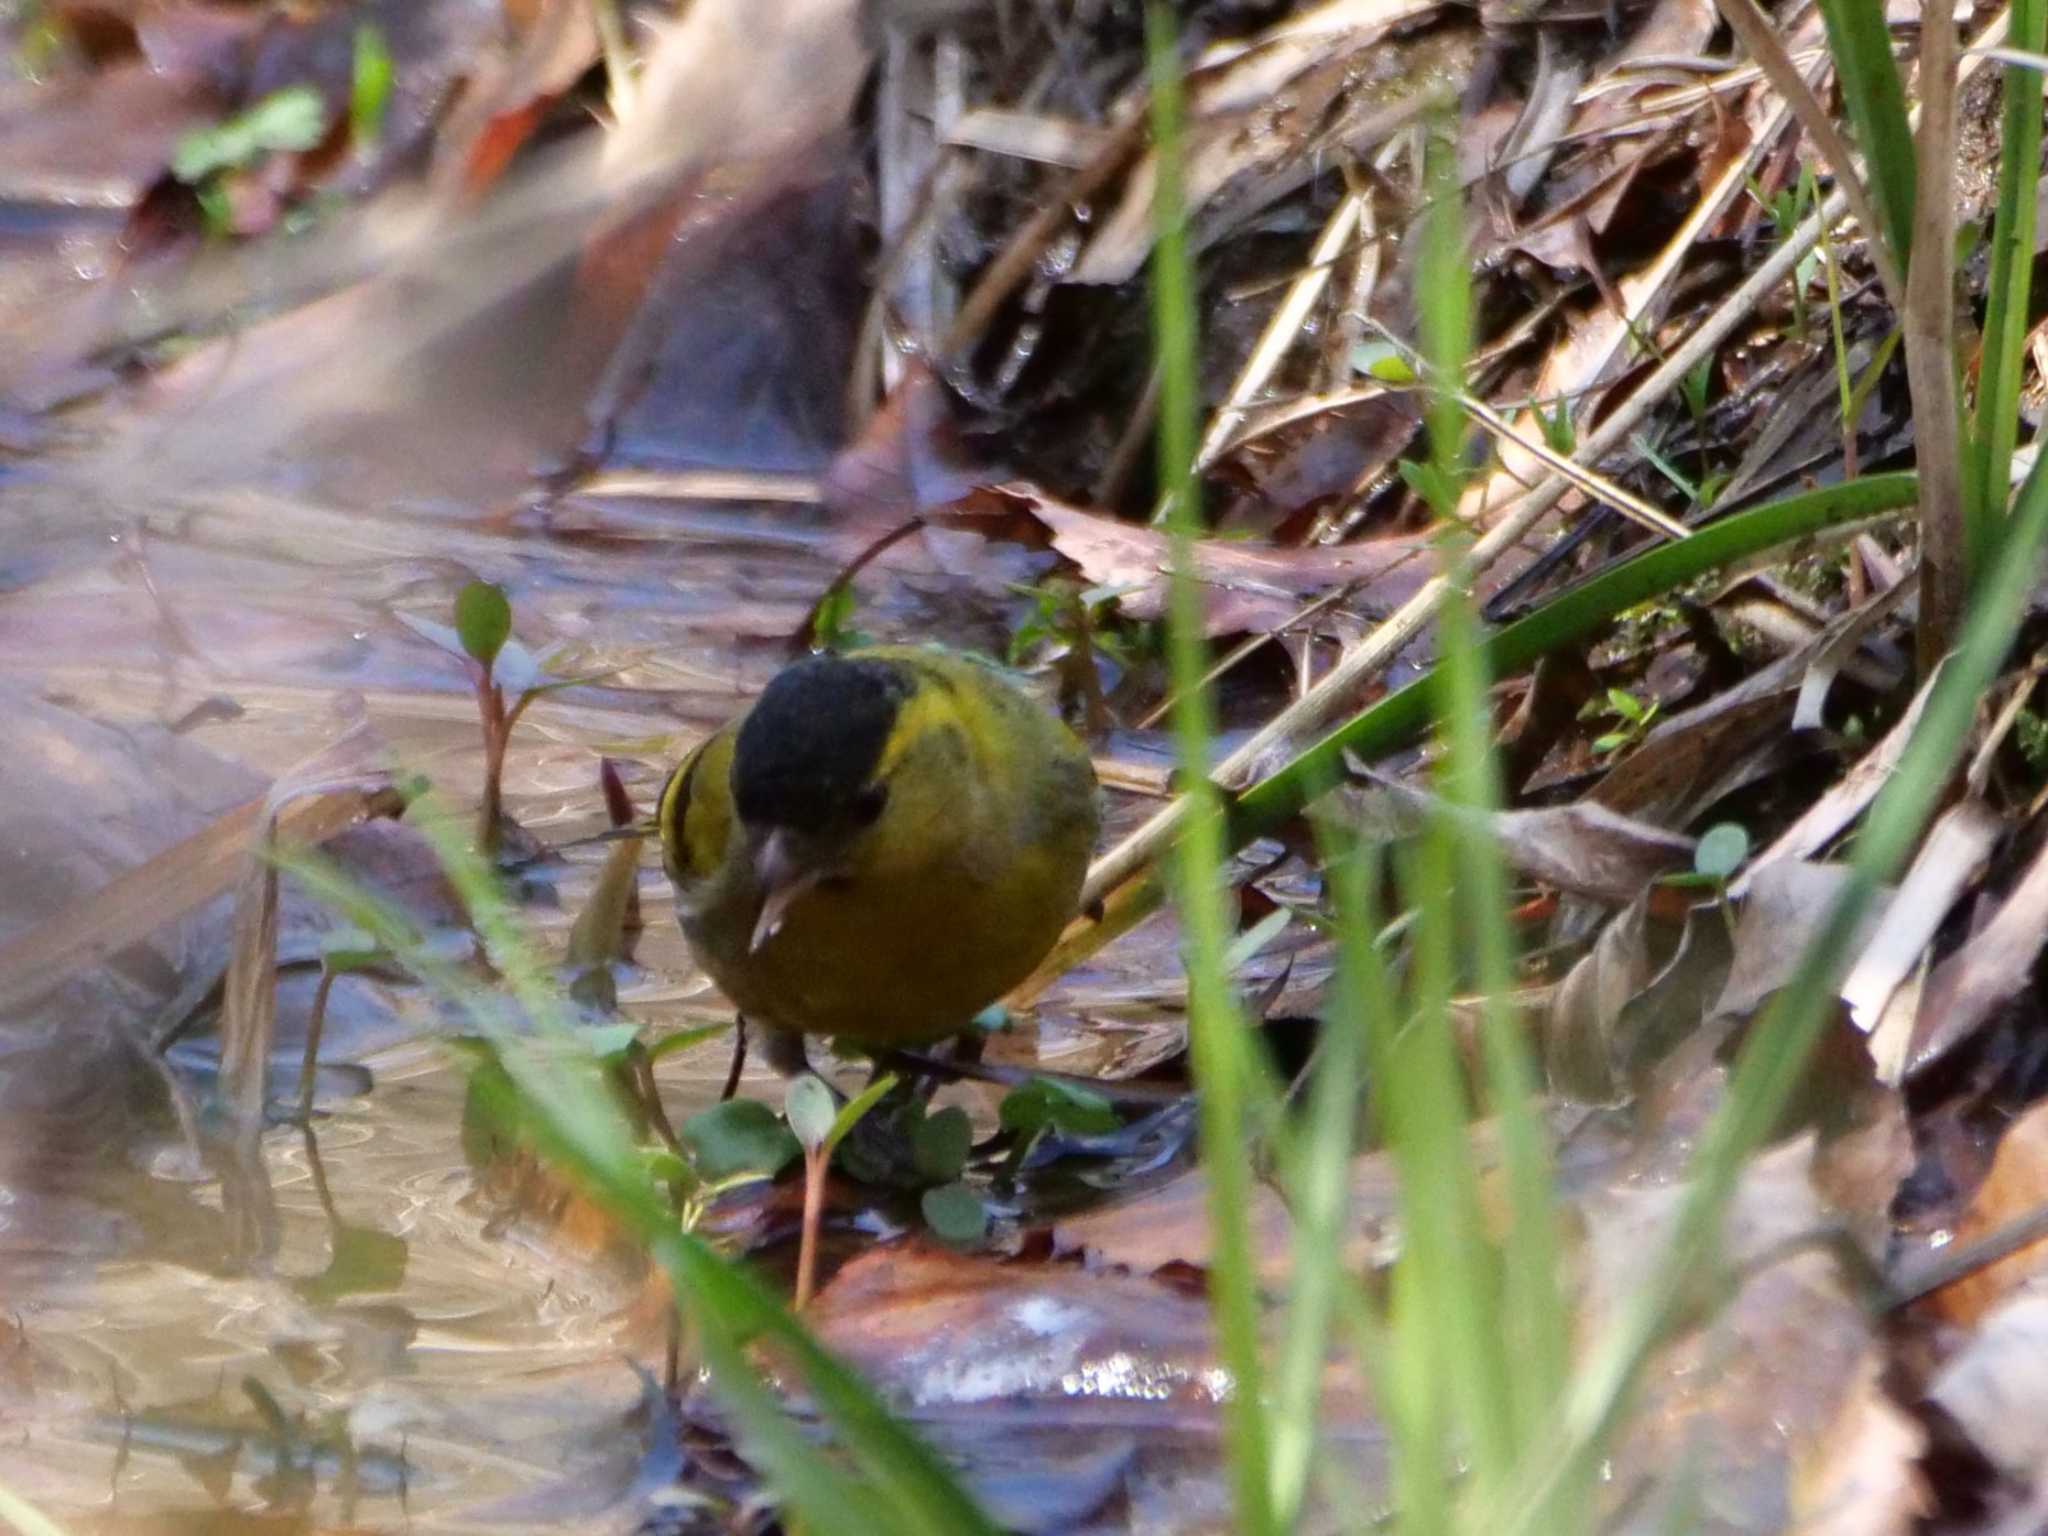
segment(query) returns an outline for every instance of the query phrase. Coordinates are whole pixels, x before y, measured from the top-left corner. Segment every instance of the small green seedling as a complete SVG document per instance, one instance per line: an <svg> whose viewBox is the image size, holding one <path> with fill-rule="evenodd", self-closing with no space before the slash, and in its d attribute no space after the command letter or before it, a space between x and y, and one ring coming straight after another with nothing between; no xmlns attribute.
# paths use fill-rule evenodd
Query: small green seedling
<svg viewBox="0 0 2048 1536"><path fill-rule="evenodd" d="M1702 834L1695 847L1692 871L1665 876L1661 883L1676 888L1703 888L1713 891L1732 941L1735 933L1734 917L1727 893L1728 884L1749 856L1751 844L1748 832L1740 824L1729 822L1715 825Z"/></svg>
<svg viewBox="0 0 2048 1536"><path fill-rule="evenodd" d="M453 628L413 614L399 614L400 622L442 649L469 662L483 733L485 757L483 790L478 813L477 847L494 859L501 845L503 765L511 732L529 705L545 694L599 680L609 674L603 671L570 677L554 676L547 669L554 658L539 659L512 637L512 610L502 586L472 579L455 596ZM514 699L507 705L508 690Z"/></svg>
<svg viewBox="0 0 2048 1536"><path fill-rule="evenodd" d="M840 1107L828 1085L814 1073L804 1073L790 1082L785 1098L785 1114L790 1130L802 1148L805 1164L804 1204L794 1305L798 1310L806 1305L815 1288L818 1232L822 1214L826 1175L834 1150L876 1103L898 1084L894 1073L880 1076L859 1095Z"/></svg>
<svg viewBox="0 0 2048 1536"><path fill-rule="evenodd" d="M987 1207L979 1195L966 1183L958 1180L924 1190L920 1198L920 1208L926 1222L935 1235L951 1245L966 1247L979 1243L987 1235L990 1219Z"/></svg>
<svg viewBox="0 0 2048 1536"><path fill-rule="evenodd" d="M1592 743L1592 750L1602 755L1614 754L1641 740L1657 717L1661 703L1655 699L1645 702L1623 688L1608 688L1604 706L1590 705L1586 714L1615 719L1617 726L1598 737Z"/></svg>
<svg viewBox="0 0 2048 1536"><path fill-rule="evenodd" d="M1546 445L1555 453L1569 457L1576 451L1577 443L1575 426L1571 414L1570 402L1560 395L1547 412L1540 401L1535 403L1532 408L1539 422Z"/></svg>
<svg viewBox="0 0 2048 1536"><path fill-rule="evenodd" d="M856 650L873 643L872 637L854 624L857 596L851 583L832 586L818 601L811 616L811 643L818 650L833 654Z"/></svg>
<svg viewBox="0 0 2048 1536"><path fill-rule="evenodd" d="M243 111L219 123L188 131L175 147L170 168L174 178L191 186L223 172L246 168L268 153L305 151L318 145L327 132L328 114L325 101L314 87L302 84L284 87L267 95Z"/></svg>
<svg viewBox="0 0 2048 1536"><path fill-rule="evenodd" d="M297 152L313 149L326 137L329 125L328 106L318 90L304 84L285 87L266 96L231 118L187 132L174 149L170 170L173 177L192 188L209 231L216 235L228 233L234 221L228 179L274 153Z"/></svg>
<svg viewBox="0 0 2048 1536"><path fill-rule="evenodd" d="M364 22L354 32L349 119L351 143L356 158L366 160L374 154L382 137L394 80L394 62L382 30L373 23Z"/></svg>

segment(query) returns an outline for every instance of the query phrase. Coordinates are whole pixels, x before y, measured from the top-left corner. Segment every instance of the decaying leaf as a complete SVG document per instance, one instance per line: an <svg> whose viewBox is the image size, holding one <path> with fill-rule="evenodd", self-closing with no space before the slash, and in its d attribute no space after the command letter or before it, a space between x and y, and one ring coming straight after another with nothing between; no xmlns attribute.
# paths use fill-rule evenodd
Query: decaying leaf
<svg viewBox="0 0 2048 1536"><path fill-rule="evenodd" d="M1917 1521L1931 1512L1931 1497L1919 1464L1927 1445L1926 1431L1885 1391L1880 1361L1874 1353L1862 1359L1846 1399L1821 1434L1803 1445L1795 1458L1791 1515L1786 1536L1907 1536L1918 1528Z"/></svg>
<svg viewBox="0 0 2048 1536"><path fill-rule="evenodd" d="M1920 994L1911 1037L1900 1065L1908 1078L1926 1069L1979 1028L2002 1005L2029 984L2035 961L2048 937L2048 845L2035 856L1989 922L1934 968Z"/></svg>
<svg viewBox="0 0 2048 1536"><path fill-rule="evenodd" d="M1558 890L1614 904L1633 902L1653 879L1690 863L1695 840L1624 816L1589 800L1564 806L1487 813L1483 821L1508 864L1520 874ZM1389 837L1412 836L1432 810L1444 811L1435 797L1375 775L1373 790L1349 792L1349 814Z"/></svg>
<svg viewBox="0 0 2048 1536"><path fill-rule="evenodd" d="M2021 1487L2038 1488L2048 1459L2048 1295L2029 1288L2009 1298L1976 1322L1976 1335L1946 1364L1931 1386L1930 1397L1956 1421L1994 1466Z"/></svg>
<svg viewBox="0 0 2048 1536"><path fill-rule="evenodd" d="M1351 593L1342 606L1322 619L1355 633L1361 628L1357 615L1373 616L1409 600L1433 574L1435 563L1427 537L1395 536L1345 545L1295 548L1206 540L1196 548L1196 569L1206 588L1206 632L1212 635L1271 632L1293 621L1308 601L1344 589ZM1026 485L1008 485L993 492L1048 528L1054 547L1079 568L1091 583L1119 588L1122 608L1135 619L1155 619L1164 615L1167 589L1168 543L1166 532L1065 505Z"/></svg>
<svg viewBox="0 0 2048 1536"><path fill-rule="evenodd" d="M1807 1177L1814 1144L1808 1136L1763 1155L1745 1171L1728 1215L1714 1268L1692 1295L1705 1320L1669 1343L1653 1360L1634 1415L1613 1455L1613 1495L1632 1511L1624 1529L1649 1533L1675 1517L1686 1530L1730 1534L1782 1531L1803 1512L1809 1469L1825 1461L1845 1415L1855 1415L1864 1374L1875 1369L1876 1335L1871 1316L1824 1240L1834 1220ZM1667 1239L1685 1190L1675 1186L1606 1190L1586 1202L1590 1325L1596 1327L1626 1302L1642 1279L1644 1257ZM1720 1297L1711 1281L1733 1277L1733 1297Z"/></svg>
<svg viewBox="0 0 2048 1536"><path fill-rule="evenodd" d="M1993 1234L2014 1221L2048 1205L2048 1105L2038 1105L2021 1116L2001 1137L1990 1169L1954 1227L1950 1245L1966 1245ZM1999 1303L2023 1288L2032 1289L2048 1264L2048 1239L2041 1239L1936 1291L1926 1303L1942 1318L1967 1326L1977 1324Z"/></svg>

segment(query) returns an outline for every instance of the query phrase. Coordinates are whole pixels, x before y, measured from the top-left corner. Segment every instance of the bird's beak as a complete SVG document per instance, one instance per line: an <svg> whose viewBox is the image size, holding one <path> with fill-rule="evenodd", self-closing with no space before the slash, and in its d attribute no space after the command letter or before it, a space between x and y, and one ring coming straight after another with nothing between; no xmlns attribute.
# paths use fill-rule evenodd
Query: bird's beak
<svg viewBox="0 0 2048 1536"><path fill-rule="evenodd" d="M754 854L755 875L764 894L761 909L749 943L749 953L756 952L780 930L791 904L815 886L824 874L823 869L803 856L786 830L778 829L771 832Z"/></svg>

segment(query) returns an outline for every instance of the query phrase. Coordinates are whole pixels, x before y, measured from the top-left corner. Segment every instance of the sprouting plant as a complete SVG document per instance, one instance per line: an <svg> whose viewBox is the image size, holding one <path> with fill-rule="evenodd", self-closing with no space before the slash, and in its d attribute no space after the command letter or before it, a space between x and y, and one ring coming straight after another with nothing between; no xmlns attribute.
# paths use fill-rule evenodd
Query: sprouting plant
<svg viewBox="0 0 2048 1536"><path fill-rule="evenodd" d="M1610 687L1606 692L1604 706L1599 700L1589 704L1580 718L1608 718L1617 721L1616 726L1595 739L1592 745L1593 751L1604 755L1616 753L1637 742L1645 735L1658 715L1660 703L1654 698L1646 702L1624 689Z"/></svg>
<svg viewBox="0 0 2048 1536"><path fill-rule="evenodd" d="M271 153L307 151L323 141L329 129L328 107L320 92L308 84L282 87L221 122L191 130L176 145L170 167L172 176L193 188L209 230L224 234L232 221L224 178L253 165Z"/></svg>
<svg viewBox="0 0 2048 1536"><path fill-rule="evenodd" d="M495 857L501 843L503 762L512 730L529 705L547 693L597 680L604 672L562 678L548 673L545 663L511 637L512 615L509 600L501 586L473 579L456 594L453 628L411 614L399 614L401 622L438 646L469 663L482 728L485 759L483 791L478 814L477 846L489 857Z"/></svg>
<svg viewBox="0 0 2048 1536"><path fill-rule="evenodd" d="M1012 1170L1019 1167L1035 1143L1050 1131L1073 1135L1100 1135L1116 1130L1120 1122L1110 1099L1096 1090L1068 1081L1037 1076L1007 1092L999 1108L999 1125L1013 1137L1007 1162Z"/></svg>
<svg viewBox="0 0 2048 1536"><path fill-rule="evenodd" d="M1732 944L1735 937L1735 920L1728 898L1728 882L1750 855L1751 841L1747 830L1739 823L1723 822L1708 828L1695 845L1693 870L1664 876L1661 883L1670 887L1707 889L1713 892Z"/></svg>
<svg viewBox="0 0 2048 1536"><path fill-rule="evenodd" d="M1078 700L1090 731L1100 731L1110 724L1096 663L1098 654L1125 668L1132 666L1138 648L1131 635L1114 622L1116 600L1131 588L1126 584L1104 583L1084 587L1054 577L1036 585L1010 584L1010 590L1031 600L1033 611L1011 634L1007 659L1012 666L1047 665L1057 674L1063 701Z"/></svg>
<svg viewBox="0 0 2048 1536"><path fill-rule="evenodd" d="M386 956L372 936L355 927L345 927L329 933L322 942L320 954L321 973L309 1011L306 1040L298 1087L298 1111L301 1121L310 1120L315 1090L318 1054L328 1002L333 985L340 975L369 968Z"/></svg>
<svg viewBox="0 0 2048 1536"><path fill-rule="evenodd" d="M818 650L835 654L857 649L872 643L872 637L853 624L857 601L852 583L840 583L833 586L820 598L811 616L811 644Z"/></svg>
<svg viewBox="0 0 2048 1536"><path fill-rule="evenodd" d="M2030 771L2039 779L2048 779L2048 718L2032 708L2022 708L2015 719L2014 737L2019 750Z"/></svg>
<svg viewBox="0 0 2048 1536"><path fill-rule="evenodd" d="M1570 402L1560 395L1546 411L1542 402L1535 402L1532 408L1540 425L1546 445L1555 453L1567 456L1574 454L1577 446L1576 432L1571 413Z"/></svg>
<svg viewBox="0 0 2048 1536"><path fill-rule="evenodd" d="M394 81L394 63L382 30L373 23L360 23L353 36L349 121L352 149L359 160L371 157L381 139Z"/></svg>
<svg viewBox="0 0 2048 1536"><path fill-rule="evenodd" d="M794 1306L800 1310L807 1304L815 1288L818 1231L822 1216L826 1174L834 1151L871 1108L895 1087L898 1080L894 1074L881 1075L860 1094L842 1106L837 1104L829 1086L814 1073L805 1073L792 1080L786 1092L785 1115L805 1160L804 1205Z"/></svg>
<svg viewBox="0 0 2048 1536"><path fill-rule="evenodd" d="M1767 196L1753 177L1748 179L1749 194L1770 216L1779 238L1785 238L1801 225L1819 201L1818 184L1811 163L1803 163L1794 182ZM1795 335L1803 340L1807 333L1808 317L1805 296L1819 265L1820 257L1816 251L1808 251L1795 266L1792 285Z"/></svg>

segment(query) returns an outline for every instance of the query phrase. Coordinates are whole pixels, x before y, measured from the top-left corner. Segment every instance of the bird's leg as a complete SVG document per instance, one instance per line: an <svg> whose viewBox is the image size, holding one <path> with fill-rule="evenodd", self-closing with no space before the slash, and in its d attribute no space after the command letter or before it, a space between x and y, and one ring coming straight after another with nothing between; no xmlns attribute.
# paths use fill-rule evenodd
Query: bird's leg
<svg viewBox="0 0 2048 1536"><path fill-rule="evenodd" d="M763 1056L774 1070L783 1077L794 1078L811 1070L804 1037L801 1033L770 1028L762 1026L759 1031Z"/></svg>
<svg viewBox="0 0 2048 1536"><path fill-rule="evenodd" d="M747 1022L744 1015L736 1015L734 1031L734 1049L728 1074L719 1101L724 1102L734 1098L745 1065L747 1050Z"/></svg>

